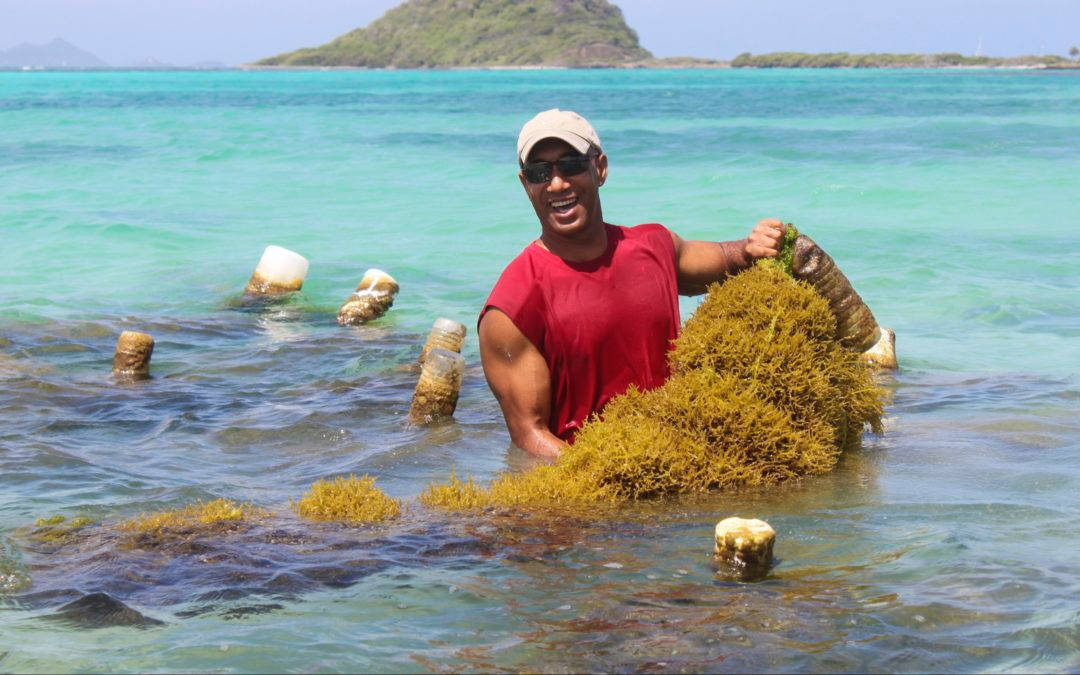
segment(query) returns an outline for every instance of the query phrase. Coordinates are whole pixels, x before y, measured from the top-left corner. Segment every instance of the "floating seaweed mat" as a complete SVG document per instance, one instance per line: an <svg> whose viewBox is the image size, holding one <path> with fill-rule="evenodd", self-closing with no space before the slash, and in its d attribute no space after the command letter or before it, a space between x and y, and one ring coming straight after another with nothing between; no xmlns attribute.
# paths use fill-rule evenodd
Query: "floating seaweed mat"
<svg viewBox="0 0 1080 675"><path fill-rule="evenodd" d="M519 474L503 474L486 487L452 476L448 482L430 484L419 498L428 507L462 510L488 507L613 502L742 486L766 485L831 471L843 450L857 446L866 427L880 434L884 394L862 356L843 347L837 339L837 323L827 302L807 284L793 279L781 264L759 264L721 284L712 284L704 301L688 321L669 356L673 375L663 387L644 392L633 388L609 402L600 417L589 419L556 463Z"/></svg>
<svg viewBox="0 0 1080 675"><path fill-rule="evenodd" d="M80 516L70 519L60 514L49 517L38 518L32 527L20 528L22 534L29 540L39 544L53 544L61 546L77 538L84 529L96 523L90 517Z"/></svg>
<svg viewBox="0 0 1080 675"><path fill-rule="evenodd" d="M147 544L159 543L175 538L186 538L196 535L225 532L244 526L255 520L269 516L267 511L249 504L237 503L228 499L220 498L207 502L200 502L176 509L144 514L119 524L117 529L135 535L138 543Z"/></svg>
<svg viewBox="0 0 1080 675"><path fill-rule="evenodd" d="M389 497L376 487L374 478L366 475L359 478L351 475L330 480L317 480L294 506L301 516L310 520L351 522L355 524L374 523L392 519L400 516L400 506L397 501Z"/></svg>
<svg viewBox="0 0 1080 675"><path fill-rule="evenodd" d="M206 502L199 502L175 509L142 514L116 524L116 530L131 537L130 543L140 547L159 548L173 542L190 540L195 537L239 532L271 517L270 511L253 505L222 498ZM375 523L396 518L401 514L400 504L377 488L371 476L351 476L317 481L293 506L302 518L318 521L336 521L358 524ZM80 517L69 520L59 516L38 519L33 528L27 528L26 535L31 541L62 546L73 542L95 523L90 518Z"/></svg>

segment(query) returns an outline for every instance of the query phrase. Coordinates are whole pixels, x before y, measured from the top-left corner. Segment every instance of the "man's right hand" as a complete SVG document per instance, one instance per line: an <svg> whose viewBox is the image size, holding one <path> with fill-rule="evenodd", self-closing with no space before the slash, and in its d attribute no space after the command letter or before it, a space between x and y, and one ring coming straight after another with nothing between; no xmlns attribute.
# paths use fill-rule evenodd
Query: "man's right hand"
<svg viewBox="0 0 1080 675"><path fill-rule="evenodd" d="M746 253L753 259L776 257L780 249L785 230L783 222L778 219L764 219L759 221L747 238L745 249Z"/></svg>

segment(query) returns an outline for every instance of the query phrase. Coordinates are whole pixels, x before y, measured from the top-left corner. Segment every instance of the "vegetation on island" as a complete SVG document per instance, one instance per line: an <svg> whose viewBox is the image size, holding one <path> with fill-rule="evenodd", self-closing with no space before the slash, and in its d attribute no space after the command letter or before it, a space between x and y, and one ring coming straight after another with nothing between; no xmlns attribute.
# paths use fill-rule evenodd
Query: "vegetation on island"
<svg viewBox="0 0 1080 675"><path fill-rule="evenodd" d="M814 53L793 52L774 52L763 54L741 53L729 65L734 68L930 68L953 67L1035 67L1057 68L1076 67L1075 63L1064 57L1056 55L1007 57L965 56L959 53L918 54L914 53L871 53L855 54L844 52Z"/></svg>
<svg viewBox="0 0 1080 675"><path fill-rule="evenodd" d="M302 49L261 60L255 65L272 66L340 66L394 68L524 66L563 66L586 67L620 65L651 58L651 54L639 45L637 34L627 25L620 9L606 0L521 0L514 2L503 0L407 0L368 26L351 31L322 46Z"/></svg>

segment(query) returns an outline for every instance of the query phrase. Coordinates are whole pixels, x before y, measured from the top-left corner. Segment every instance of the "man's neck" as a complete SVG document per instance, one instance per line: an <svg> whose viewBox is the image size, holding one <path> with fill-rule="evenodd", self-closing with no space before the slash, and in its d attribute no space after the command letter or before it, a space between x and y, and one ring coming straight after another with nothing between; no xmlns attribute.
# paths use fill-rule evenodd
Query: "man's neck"
<svg viewBox="0 0 1080 675"><path fill-rule="evenodd" d="M591 228L587 236L572 239L564 238L548 232L544 232L537 241L539 245L553 254L569 262L586 262L598 258L604 254L608 245L607 225L601 221L600 226Z"/></svg>

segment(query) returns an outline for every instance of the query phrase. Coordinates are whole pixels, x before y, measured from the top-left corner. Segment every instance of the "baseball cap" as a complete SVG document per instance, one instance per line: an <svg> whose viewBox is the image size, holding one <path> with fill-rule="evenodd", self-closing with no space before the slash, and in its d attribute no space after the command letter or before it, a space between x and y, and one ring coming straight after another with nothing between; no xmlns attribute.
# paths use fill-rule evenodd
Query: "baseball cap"
<svg viewBox="0 0 1080 675"><path fill-rule="evenodd" d="M591 146L601 149L600 139L592 126L585 118L574 112L555 108L541 112L525 123L520 132L517 147L519 161L523 164L535 145L546 138L557 138L566 142L579 152L585 155Z"/></svg>

